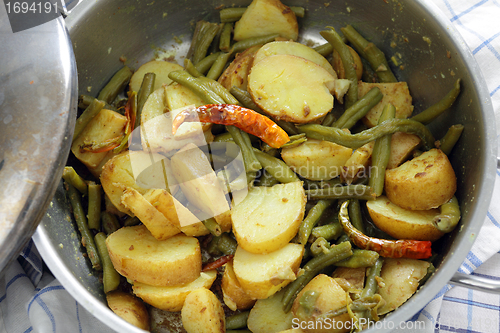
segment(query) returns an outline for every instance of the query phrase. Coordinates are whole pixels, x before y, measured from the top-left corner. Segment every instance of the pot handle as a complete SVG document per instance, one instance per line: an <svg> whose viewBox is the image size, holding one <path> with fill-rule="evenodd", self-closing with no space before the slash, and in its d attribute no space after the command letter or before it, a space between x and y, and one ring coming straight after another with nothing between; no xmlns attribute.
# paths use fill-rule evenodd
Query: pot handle
<svg viewBox="0 0 500 333"><path fill-rule="evenodd" d="M464 274L465 273L455 273L449 282L454 285L490 293L495 293L500 294L500 281L494 280L480 276Z"/></svg>
<svg viewBox="0 0 500 333"><path fill-rule="evenodd" d="M477 290L490 293L495 293L500 294L500 281L474 275L470 275L456 272L451 278L450 283L454 285ZM497 168L500 169L500 157L497 157Z"/></svg>

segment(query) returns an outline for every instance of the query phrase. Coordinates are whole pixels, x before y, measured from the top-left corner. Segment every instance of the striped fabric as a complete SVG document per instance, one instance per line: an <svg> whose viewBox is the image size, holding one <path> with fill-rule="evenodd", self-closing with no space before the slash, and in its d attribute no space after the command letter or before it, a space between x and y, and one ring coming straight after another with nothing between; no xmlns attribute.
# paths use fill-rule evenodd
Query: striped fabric
<svg viewBox="0 0 500 333"><path fill-rule="evenodd" d="M3 273L0 279L0 333L37 332L59 332L63 333L82 332L112 332L107 326L96 320L65 291L58 281L53 278L50 272L44 271L42 259L31 241L20 255ZM400 329L395 331L414 332L479 332L483 333L500 332L500 295L492 294L446 285L427 306L415 315L404 330ZM497 117L500 117L500 0L432 0L443 12L463 36L483 71ZM490 277L500 281L500 206L496 203L500 202L500 172L497 172L497 185L493 194L492 203L482 228L472 249L460 268L460 272ZM497 121L497 132L500 133L500 121ZM67 3L78 2L74 0Z"/></svg>

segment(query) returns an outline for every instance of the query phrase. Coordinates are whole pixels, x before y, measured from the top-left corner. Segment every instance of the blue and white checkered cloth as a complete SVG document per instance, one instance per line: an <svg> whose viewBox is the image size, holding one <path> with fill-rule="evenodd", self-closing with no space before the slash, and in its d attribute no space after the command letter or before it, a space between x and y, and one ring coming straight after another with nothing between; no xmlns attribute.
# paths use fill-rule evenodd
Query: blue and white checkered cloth
<svg viewBox="0 0 500 333"><path fill-rule="evenodd" d="M43 265L42 259L31 241L18 258L5 270L0 278L0 333L37 332L113 332L107 326L97 320L72 298ZM500 0L433 0L463 36L481 68L485 77L497 118L497 132L500 133ZM426 323L413 330L407 329L403 332L467 332L496 333L500 332L500 295L487 293L446 285L427 306L414 316L412 320ZM493 195L492 202L482 228L472 249L458 271L500 280L500 172L497 171L496 186Z"/></svg>

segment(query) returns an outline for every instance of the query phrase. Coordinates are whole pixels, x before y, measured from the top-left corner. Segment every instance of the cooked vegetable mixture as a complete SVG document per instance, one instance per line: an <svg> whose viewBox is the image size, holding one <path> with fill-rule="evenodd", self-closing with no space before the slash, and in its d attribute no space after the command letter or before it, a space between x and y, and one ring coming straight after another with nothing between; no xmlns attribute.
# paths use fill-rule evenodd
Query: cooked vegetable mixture
<svg viewBox="0 0 500 333"><path fill-rule="evenodd" d="M456 195L456 176L448 158L464 127L455 124L437 142L426 125L450 108L460 91L460 79L441 101L414 116L410 89L392 73L383 52L348 25L337 31L329 26L320 32L326 43L313 48L299 43L297 18L308 14L303 7L289 8L277 0L253 0L248 8L221 8L219 22L198 21L183 66L165 61L153 60L134 70L124 65L96 97L82 96L71 150L76 159L64 171L65 186L90 264L101 275L109 306L116 314L142 329L164 332L166 328L151 318L153 313L169 314L184 326L178 332L339 332L360 331L402 305L433 272L433 242L454 229L461 217Z"/></svg>

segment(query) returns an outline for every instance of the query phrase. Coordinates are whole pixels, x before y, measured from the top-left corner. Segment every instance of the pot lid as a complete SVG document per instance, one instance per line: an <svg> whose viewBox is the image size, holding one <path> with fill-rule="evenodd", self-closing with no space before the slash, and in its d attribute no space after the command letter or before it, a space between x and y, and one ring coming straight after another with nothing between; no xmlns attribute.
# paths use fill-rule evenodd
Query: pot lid
<svg viewBox="0 0 500 333"><path fill-rule="evenodd" d="M76 114L77 100L77 77L75 60L69 37L62 18L55 8L51 8L54 12L52 16L23 15L23 8L14 8L15 2L4 0L5 7L0 5L0 211L0 272L20 252L25 244L31 237L50 202L60 178L69 152ZM9 10L12 14L17 11L18 16L8 15Z"/></svg>

